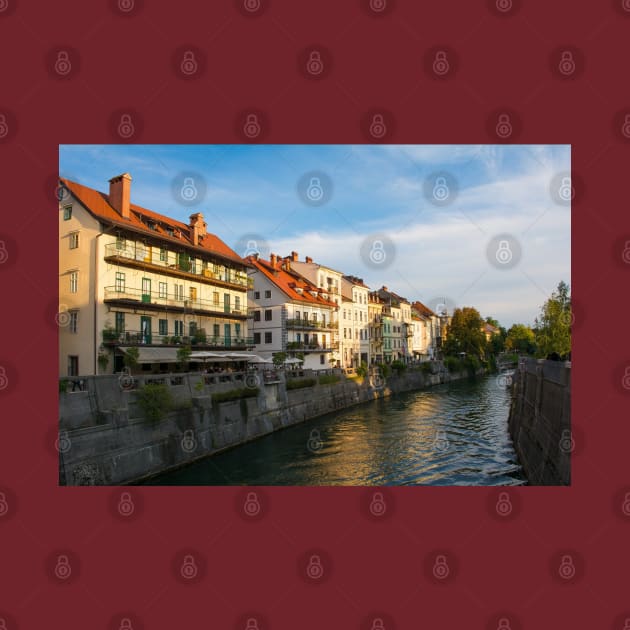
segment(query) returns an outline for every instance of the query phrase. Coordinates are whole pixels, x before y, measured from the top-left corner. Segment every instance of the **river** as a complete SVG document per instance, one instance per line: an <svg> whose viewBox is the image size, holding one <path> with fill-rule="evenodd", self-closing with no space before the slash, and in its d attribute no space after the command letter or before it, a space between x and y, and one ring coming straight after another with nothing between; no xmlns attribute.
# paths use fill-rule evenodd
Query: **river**
<svg viewBox="0 0 630 630"><path fill-rule="evenodd" d="M394 395L304 422L209 457L174 471L162 474L144 483L151 485L477 485L519 485L525 482L507 431L509 394L495 375L471 381L465 380L436 386L426 390Z"/></svg>

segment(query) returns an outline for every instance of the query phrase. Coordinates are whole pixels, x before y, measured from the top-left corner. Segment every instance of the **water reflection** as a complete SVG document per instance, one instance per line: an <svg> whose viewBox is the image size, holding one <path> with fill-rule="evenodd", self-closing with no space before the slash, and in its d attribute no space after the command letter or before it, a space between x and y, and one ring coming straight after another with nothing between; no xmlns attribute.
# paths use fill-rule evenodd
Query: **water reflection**
<svg viewBox="0 0 630 630"><path fill-rule="evenodd" d="M403 394L358 406L340 413L330 414L278 432L151 480L149 484L168 485L428 485L514 485L525 483L506 429L510 395L492 376L472 382L464 381L438 386L426 391ZM307 446L313 428L320 433L322 447L314 451Z"/></svg>

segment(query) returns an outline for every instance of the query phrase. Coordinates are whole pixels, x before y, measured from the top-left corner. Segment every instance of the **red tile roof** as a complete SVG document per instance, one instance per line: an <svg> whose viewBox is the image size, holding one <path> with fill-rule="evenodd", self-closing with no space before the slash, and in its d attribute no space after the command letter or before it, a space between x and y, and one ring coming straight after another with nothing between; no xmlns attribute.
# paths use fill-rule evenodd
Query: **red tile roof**
<svg viewBox="0 0 630 630"><path fill-rule="evenodd" d="M413 310L414 309L423 315L430 317L437 316L434 312L420 301L414 301L411 306Z"/></svg>
<svg viewBox="0 0 630 630"><path fill-rule="evenodd" d="M135 204L130 204L130 219L123 218L110 204L108 195L88 187L61 177L60 182L74 195L93 216L106 223L142 232L165 241L179 244L200 252L212 253L242 264L246 264L244 260L217 236L208 232L202 237L198 246L193 245L192 238L192 229L186 224L166 216L141 207ZM142 221L143 217L155 222L155 229L149 228L146 223ZM175 233L179 232L181 236L169 236L166 231L166 227L172 228Z"/></svg>
<svg viewBox="0 0 630 630"><path fill-rule="evenodd" d="M283 267L282 264L287 261L278 261L275 267L269 262L262 259L249 256L246 260L286 294L292 300L333 308L337 309L337 304L331 300L327 300L322 297L322 293L327 292L322 289L317 288L314 284L310 283L299 274ZM315 297L308 292L312 290L317 292L317 297ZM302 288L303 292L299 293L294 289Z"/></svg>

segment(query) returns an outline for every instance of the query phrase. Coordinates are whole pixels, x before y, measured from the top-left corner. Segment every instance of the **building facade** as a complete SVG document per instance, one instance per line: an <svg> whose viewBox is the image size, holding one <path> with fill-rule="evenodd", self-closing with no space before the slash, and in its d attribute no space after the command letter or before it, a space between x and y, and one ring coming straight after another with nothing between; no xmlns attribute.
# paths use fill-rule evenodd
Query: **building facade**
<svg viewBox="0 0 630 630"><path fill-rule="evenodd" d="M358 367L363 363L370 366L370 327L368 303L369 289L364 283L362 279L355 276L343 276L341 282L342 304L339 320L340 330L340 337L343 341L342 367Z"/></svg>
<svg viewBox="0 0 630 630"><path fill-rule="evenodd" d="M128 348L138 347L140 370L167 371L178 361L178 349L183 346L199 349L246 350L253 345L248 333L247 310L248 265L218 237L210 233L201 213L192 214L188 225L131 203L131 176L127 173L110 179L109 193L105 194L72 181L59 179L64 194L59 206L59 318L61 323L59 341L59 374L72 376L120 372Z"/></svg>
<svg viewBox="0 0 630 630"><path fill-rule="evenodd" d="M304 368L317 369L327 369L338 360L332 356L338 352L338 329L337 312L339 308L332 295L295 271L290 256L284 259L272 253L268 262L254 255L247 259L251 266L249 275L252 282L248 295L248 304L251 316L253 340L255 352L264 358L272 358L277 353L286 353L288 357L302 359Z"/></svg>

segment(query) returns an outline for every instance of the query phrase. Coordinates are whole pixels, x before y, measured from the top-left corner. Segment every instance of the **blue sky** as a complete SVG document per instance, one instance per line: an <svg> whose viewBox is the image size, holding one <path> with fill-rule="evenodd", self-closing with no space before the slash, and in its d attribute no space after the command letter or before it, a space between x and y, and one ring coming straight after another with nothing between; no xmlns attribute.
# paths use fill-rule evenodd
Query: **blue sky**
<svg viewBox="0 0 630 630"><path fill-rule="evenodd" d="M434 145L61 145L60 150L60 175L107 193L109 178L126 171L133 175L131 202L186 222L192 212L203 211L209 229L243 255L246 243L253 240L261 253L287 255L291 250L346 273L360 276L372 289L385 285L411 300L418 299L430 304L440 297L457 306L475 306L483 316L491 315L508 327L515 322L532 323L541 306L561 279L570 283L570 205L557 195L571 169L569 145ZM494 264L487 245L504 234L522 252L517 265L504 267ZM384 244L386 264L371 264L366 256L378 241ZM185 177L192 177L197 195L191 204L180 195ZM323 200L305 195L314 177L319 181ZM437 184L446 183L448 194L445 202L433 195Z"/></svg>

